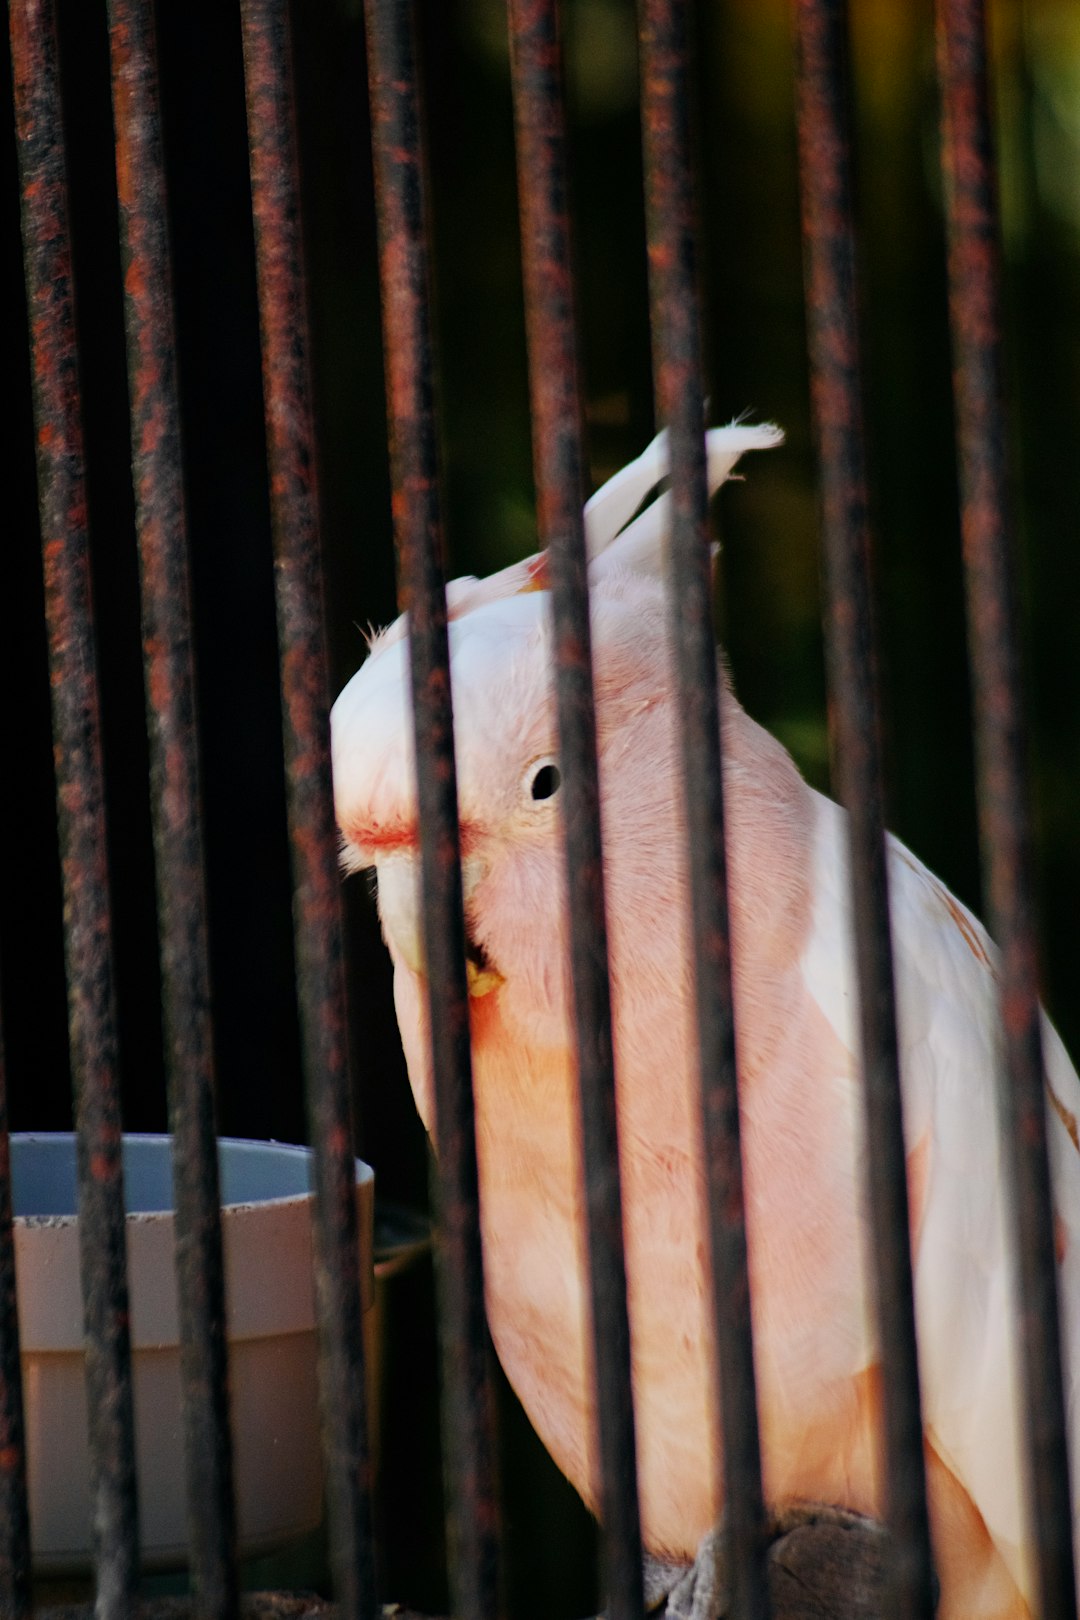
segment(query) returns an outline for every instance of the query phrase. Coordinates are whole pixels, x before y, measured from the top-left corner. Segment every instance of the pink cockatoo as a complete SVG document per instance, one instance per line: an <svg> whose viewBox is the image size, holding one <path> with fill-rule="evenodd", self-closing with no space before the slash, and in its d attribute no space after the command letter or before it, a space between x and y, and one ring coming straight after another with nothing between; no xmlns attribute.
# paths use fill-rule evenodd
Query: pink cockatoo
<svg viewBox="0 0 1080 1620"><path fill-rule="evenodd" d="M721 704L747 1226L766 1501L831 1503L876 1517L882 1511L880 1362L867 1267L865 1176L845 812L806 784L783 747L742 711L721 669ZM477 1142L489 1326L505 1371L548 1450L592 1509L597 1503L578 1111L570 1011L548 596L542 556L447 588L469 958ZM667 471L664 436L591 498L586 513L625 1234L643 1538L655 1559L686 1565L718 1519L707 1271L688 903L673 689L661 568L669 496L639 509ZM998 1022L994 947L977 919L896 839L889 860L927 1469L941 1620L1010 1620L1031 1614L1035 1577L1024 1515L1014 1320L994 1082ZM332 720L336 806L347 868L376 868L381 925L394 963L396 1009L417 1107L429 1131L433 1120L418 876L416 800L405 619L373 638L369 658L335 703ZM1080 1465L1080 1083L1055 1032L1045 1024L1046 1081L1073 1461ZM708 433L709 486L715 491L744 452L777 444L777 429L740 424Z"/></svg>

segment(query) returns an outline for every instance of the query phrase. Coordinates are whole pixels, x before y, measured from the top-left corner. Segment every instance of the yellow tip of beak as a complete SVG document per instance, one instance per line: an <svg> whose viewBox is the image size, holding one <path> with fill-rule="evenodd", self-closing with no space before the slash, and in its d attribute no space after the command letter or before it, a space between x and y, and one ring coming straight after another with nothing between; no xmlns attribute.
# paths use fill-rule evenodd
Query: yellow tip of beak
<svg viewBox="0 0 1080 1620"><path fill-rule="evenodd" d="M469 996L476 998L487 996L495 990L504 982L503 977L498 971L489 967L480 967L470 959L466 963Z"/></svg>

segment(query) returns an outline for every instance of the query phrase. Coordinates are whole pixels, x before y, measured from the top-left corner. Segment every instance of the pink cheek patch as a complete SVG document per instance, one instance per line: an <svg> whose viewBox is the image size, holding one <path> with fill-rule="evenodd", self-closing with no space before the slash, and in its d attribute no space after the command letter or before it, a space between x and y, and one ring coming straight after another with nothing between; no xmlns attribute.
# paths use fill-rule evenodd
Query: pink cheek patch
<svg viewBox="0 0 1080 1620"><path fill-rule="evenodd" d="M417 831L413 823L401 822L381 823L350 821L342 824L342 832L347 841L354 846L365 856L370 856L373 861L378 857L399 851L403 852L415 848L417 844Z"/></svg>

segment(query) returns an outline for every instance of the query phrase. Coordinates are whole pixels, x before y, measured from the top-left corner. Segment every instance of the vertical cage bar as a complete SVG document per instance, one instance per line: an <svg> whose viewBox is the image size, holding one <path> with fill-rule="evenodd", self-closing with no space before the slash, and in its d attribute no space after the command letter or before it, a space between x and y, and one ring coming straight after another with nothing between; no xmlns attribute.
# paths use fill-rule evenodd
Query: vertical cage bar
<svg viewBox="0 0 1080 1620"><path fill-rule="evenodd" d="M139 548L166 1056L173 1152L185 1439L192 1574L200 1613L229 1620L237 1614L236 1540L227 1380L223 1271L215 1126L205 883L197 756L189 571L182 479L180 419L152 11L148 0L108 0L117 181L121 217L134 485Z"/></svg>
<svg viewBox="0 0 1080 1620"><path fill-rule="evenodd" d="M427 965L439 1167L437 1248L443 1375L443 1430L454 1611L460 1620L490 1620L497 1610L497 1517L484 1307L458 816L443 564L443 538L436 433L424 166L412 0L365 0L395 533L398 556L400 605L410 616L410 654L421 843L424 946Z"/></svg>
<svg viewBox="0 0 1080 1620"><path fill-rule="evenodd" d="M615 1092L584 522L583 436L578 377L561 51L556 0L510 0L509 10L539 538L548 551L560 755L564 769L562 806L579 1092L583 1132L589 1259L607 1604L611 1620L633 1620L643 1614L642 1559L615 1106Z"/></svg>
<svg viewBox="0 0 1080 1620"><path fill-rule="evenodd" d="M25 1433L16 1293L10 1142L8 1127L7 1088L2 1029L0 1025L0 1613L11 1620L29 1620L32 1611Z"/></svg>
<svg viewBox="0 0 1080 1620"><path fill-rule="evenodd" d="M846 5L843 0L796 0L798 127L812 401L821 483L827 605L825 615L833 773L838 796L848 813L861 1057L864 1089L872 1246L881 1363L887 1517L892 1534L891 1612L908 1620L932 1615L934 1604L909 1238L909 1219L890 924L871 571L871 549L862 411L853 208L846 100Z"/></svg>
<svg viewBox="0 0 1080 1620"><path fill-rule="evenodd" d="M103 779L65 162L53 0L12 0L10 19L37 441L37 463L62 868L71 1061L76 1108L81 1273L87 1341L86 1360L98 1615L124 1617L134 1613L138 1581L138 1536L121 1146L122 1142Z"/></svg>
<svg viewBox="0 0 1080 1620"><path fill-rule="evenodd" d="M943 106L943 166L947 205L949 285L970 650L975 704L979 823L984 883L992 932L999 946L1004 1040L1000 1090L1005 1154L1015 1212L1029 1509L1042 1620L1062 1620L1077 1613L1071 1508L1038 989L1038 952L1020 646L1006 459L1002 375L1000 261L995 167L988 81L986 22L982 0L938 0L938 67Z"/></svg>
<svg viewBox="0 0 1080 1620"><path fill-rule="evenodd" d="M253 209L262 335L263 379L274 542L288 802L294 889L294 923L304 1070L316 1165L315 1271L320 1325L320 1380L324 1445L328 1466L336 1594L343 1617L372 1620L376 1606L350 1087L348 1070L337 835L333 809L329 743L329 684L325 631L290 36L287 0L243 0L242 13Z"/></svg>
<svg viewBox="0 0 1080 1620"><path fill-rule="evenodd" d="M712 615L712 573L708 530L695 202L691 161L689 20L686 0L640 0L643 123L649 276L657 414L670 433L672 521L668 575L669 612L678 683L685 822L689 853L698 1036L722 1436L724 1497L736 1614L747 1620L768 1614L764 1562L764 1512L742 1177L728 907L716 647Z"/></svg>

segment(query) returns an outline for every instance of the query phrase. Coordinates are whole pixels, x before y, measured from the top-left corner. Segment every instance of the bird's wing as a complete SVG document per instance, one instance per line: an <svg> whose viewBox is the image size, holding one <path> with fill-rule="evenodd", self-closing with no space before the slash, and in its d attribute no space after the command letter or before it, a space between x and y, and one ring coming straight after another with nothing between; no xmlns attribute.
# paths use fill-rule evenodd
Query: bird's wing
<svg viewBox="0 0 1080 1620"><path fill-rule="evenodd" d="M1015 1580L1030 1601L1034 1585L1024 1516L1018 1369L1015 1350L1017 1314L1010 1274L1006 1171L1000 1147L995 1079L999 1050L996 951L979 921L897 840L889 839L889 873L906 1141L912 1213L916 1307L925 1426L942 1458L972 1497ZM1050 1142L1060 1249L1064 1251L1059 1271L1067 1360L1066 1380L1073 1455L1080 1462L1080 1158L1080 1083L1053 1028L1044 1020ZM832 802L820 798L816 881L833 897L831 930L816 929L803 964L809 987L842 1039L858 1050L850 917L846 817Z"/></svg>

